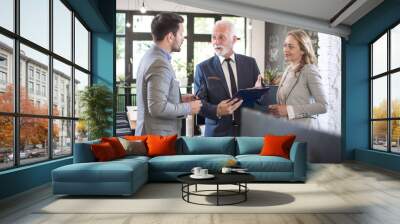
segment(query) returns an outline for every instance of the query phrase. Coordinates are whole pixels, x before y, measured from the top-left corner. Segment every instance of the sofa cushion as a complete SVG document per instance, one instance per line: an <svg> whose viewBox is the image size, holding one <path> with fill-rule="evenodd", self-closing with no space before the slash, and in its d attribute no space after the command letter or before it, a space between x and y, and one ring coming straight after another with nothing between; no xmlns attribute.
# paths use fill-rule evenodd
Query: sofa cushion
<svg viewBox="0 0 400 224"><path fill-rule="evenodd" d="M155 171L172 172L170 171L179 172L191 172L192 167L202 167L208 169L212 172L218 171L226 164L229 159L236 159L230 155L223 155L207 154L205 155L186 155L164 156L154 157L149 160L149 170L153 172Z"/></svg>
<svg viewBox="0 0 400 224"><path fill-rule="evenodd" d="M292 172L293 170L293 165L292 161L289 160L282 157L272 156L249 155L239 155L235 157L238 161L241 168L247 168L249 172Z"/></svg>
<svg viewBox="0 0 400 224"><path fill-rule="evenodd" d="M236 155L251 154L258 154L260 153L264 143L264 138L262 137L238 137L236 138L237 146L236 151Z"/></svg>
<svg viewBox="0 0 400 224"><path fill-rule="evenodd" d="M154 157L155 156L171 155L175 155L176 153L176 145L177 135L167 136L152 135L148 135L146 142L147 143L148 151L148 156Z"/></svg>
<svg viewBox="0 0 400 224"><path fill-rule="evenodd" d="M235 151L235 143L233 137L182 137L177 148L181 150L177 153L179 154L195 155L206 154L219 154L234 155Z"/></svg>
<svg viewBox="0 0 400 224"><path fill-rule="evenodd" d="M126 155L139 155L143 156L147 155L147 149L145 144L146 143L140 140L127 140L124 138L118 138L120 142L124 148L126 152Z"/></svg>
<svg viewBox="0 0 400 224"><path fill-rule="evenodd" d="M260 155L265 156L278 156L283 157L289 159L290 157L290 150L293 143L296 137L295 135L285 135L281 136L271 135L265 135L264 138L264 144L262 149L260 153Z"/></svg>
<svg viewBox="0 0 400 224"><path fill-rule="evenodd" d="M114 150L115 154L117 158L121 158L125 156L126 156L126 152L123 146L120 142L118 138L119 137L105 137L101 138L102 143L103 142L109 142Z"/></svg>
<svg viewBox="0 0 400 224"><path fill-rule="evenodd" d="M118 158L115 151L110 143L106 142L104 142L97 144L93 144L91 145L91 149L97 161L101 161L100 162L113 160Z"/></svg>
<svg viewBox="0 0 400 224"><path fill-rule="evenodd" d="M105 162L85 163L80 163L67 165L53 170L53 181L64 182L127 182L132 181L133 172L141 172L148 169L143 169L143 166L147 166L146 162L140 160L134 159L129 160L131 161L123 160L118 160Z"/></svg>
<svg viewBox="0 0 400 224"><path fill-rule="evenodd" d="M123 138L126 138L124 139L134 141L139 140L145 142L146 142L148 136L146 135L142 136L138 136L128 135L127 136L123 136Z"/></svg>

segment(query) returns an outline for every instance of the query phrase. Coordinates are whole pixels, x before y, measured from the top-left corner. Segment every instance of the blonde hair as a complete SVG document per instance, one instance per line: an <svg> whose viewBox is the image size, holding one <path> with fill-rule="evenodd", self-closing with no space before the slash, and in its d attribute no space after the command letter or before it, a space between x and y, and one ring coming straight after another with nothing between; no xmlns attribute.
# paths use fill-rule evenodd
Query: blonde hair
<svg viewBox="0 0 400 224"><path fill-rule="evenodd" d="M316 64L317 62L317 58L316 58L311 39L307 33L303 30L292 30L287 33L287 36L292 36L298 43L301 51L305 52L304 53L301 60L300 65L296 68L295 72L297 72L301 70L305 64Z"/></svg>

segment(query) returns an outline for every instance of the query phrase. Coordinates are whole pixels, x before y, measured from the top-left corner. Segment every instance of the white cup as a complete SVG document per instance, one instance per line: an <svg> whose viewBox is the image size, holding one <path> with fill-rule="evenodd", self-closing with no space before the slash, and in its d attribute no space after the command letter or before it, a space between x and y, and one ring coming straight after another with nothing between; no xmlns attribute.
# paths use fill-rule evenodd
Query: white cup
<svg viewBox="0 0 400 224"><path fill-rule="evenodd" d="M195 168L192 168L191 172L195 175L197 175L198 176L202 174L200 173L202 169L202 167L194 167Z"/></svg>
<svg viewBox="0 0 400 224"><path fill-rule="evenodd" d="M233 170L231 168L227 167L222 167L222 168L221 172L224 173L229 173Z"/></svg>
<svg viewBox="0 0 400 224"><path fill-rule="evenodd" d="M207 176L208 174L208 169L201 169L200 172L200 176Z"/></svg>

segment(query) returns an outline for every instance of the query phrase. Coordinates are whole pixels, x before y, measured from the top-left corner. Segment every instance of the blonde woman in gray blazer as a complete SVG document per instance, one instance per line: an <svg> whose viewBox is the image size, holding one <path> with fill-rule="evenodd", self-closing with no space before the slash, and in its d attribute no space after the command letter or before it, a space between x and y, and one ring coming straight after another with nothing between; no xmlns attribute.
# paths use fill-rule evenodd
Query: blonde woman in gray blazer
<svg viewBox="0 0 400 224"><path fill-rule="evenodd" d="M278 104L272 105L267 110L272 114L278 117L284 118L303 125L303 126L314 129L319 129L320 125L318 121L318 114L322 114L327 112L327 98L324 90L322 78L316 65L316 59L310 38L303 30L295 30L288 33L283 47L285 61L289 64L282 77L277 92L277 100Z"/></svg>

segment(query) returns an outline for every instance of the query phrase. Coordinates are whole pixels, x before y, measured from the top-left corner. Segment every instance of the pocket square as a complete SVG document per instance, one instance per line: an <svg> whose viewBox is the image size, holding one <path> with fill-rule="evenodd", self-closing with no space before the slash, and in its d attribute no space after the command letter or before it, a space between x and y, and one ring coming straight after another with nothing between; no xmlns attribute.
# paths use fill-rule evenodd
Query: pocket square
<svg viewBox="0 0 400 224"><path fill-rule="evenodd" d="M206 79L211 80L222 80L217 76L210 76Z"/></svg>

